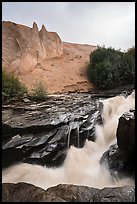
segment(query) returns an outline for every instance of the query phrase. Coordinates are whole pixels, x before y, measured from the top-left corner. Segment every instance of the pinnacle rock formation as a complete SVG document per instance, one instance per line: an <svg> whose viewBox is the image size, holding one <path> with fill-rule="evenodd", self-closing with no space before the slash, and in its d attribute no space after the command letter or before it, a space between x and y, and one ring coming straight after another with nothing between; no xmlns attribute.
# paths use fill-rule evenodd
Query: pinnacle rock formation
<svg viewBox="0 0 137 204"><path fill-rule="evenodd" d="M6 68L9 72L13 72L18 75L20 80L26 84L30 91L37 82L41 81L47 89L48 93L58 93L78 91L81 92L87 91L93 87L88 81L86 75L86 65L89 60L90 53L96 49L96 46L88 45L83 45L79 44L69 43L62 42L60 36L55 32L48 32L43 24L39 32L38 25L34 22L32 28L22 25L7 21L2 21L2 68Z"/></svg>

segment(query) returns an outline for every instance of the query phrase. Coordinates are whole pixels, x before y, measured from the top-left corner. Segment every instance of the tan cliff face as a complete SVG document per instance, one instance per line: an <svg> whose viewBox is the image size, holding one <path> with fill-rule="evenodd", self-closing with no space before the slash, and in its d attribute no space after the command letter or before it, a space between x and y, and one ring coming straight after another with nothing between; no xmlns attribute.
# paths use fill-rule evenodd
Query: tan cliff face
<svg viewBox="0 0 137 204"><path fill-rule="evenodd" d="M43 25L40 31L39 31L36 23L34 22L32 28L14 23L10 22L2 22L2 67L7 69L8 71L12 71L16 73L19 77L19 79L27 85L29 89L32 89L34 85L37 82L41 81L47 89L48 93L54 93L75 92L73 91L83 92L87 91L94 87L88 80L86 76L86 66L89 61L89 57L90 53L96 49L96 46L70 43L62 42L60 38L56 32L48 32L44 25Z"/></svg>

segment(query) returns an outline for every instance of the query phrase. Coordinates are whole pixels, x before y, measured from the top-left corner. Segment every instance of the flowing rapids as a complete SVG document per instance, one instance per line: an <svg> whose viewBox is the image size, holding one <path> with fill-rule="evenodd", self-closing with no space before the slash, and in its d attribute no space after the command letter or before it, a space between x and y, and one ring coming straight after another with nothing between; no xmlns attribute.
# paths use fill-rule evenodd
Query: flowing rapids
<svg viewBox="0 0 137 204"><path fill-rule="evenodd" d="M134 181L130 178L126 178L117 180L113 178L107 168L104 164L100 165L100 159L103 154L108 148L112 144L116 142L116 132L118 124L118 120L121 115L126 112L135 107L135 94L134 92L126 98L123 96L118 96L108 99L102 100L104 106L103 107L102 117L103 119L103 125L96 124L95 130L96 138L96 142L89 141L87 140L83 148L78 148L71 146L68 151L67 156L64 163L61 167L53 168L42 167L42 166L25 163L16 164L6 169L2 172L2 182L5 183L7 182L12 183L24 182L33 184L42 188L45 189L58 184L67 184L84 185L93 187L97 188L110 187L114 187L128 185L134 185Z"/></svg>

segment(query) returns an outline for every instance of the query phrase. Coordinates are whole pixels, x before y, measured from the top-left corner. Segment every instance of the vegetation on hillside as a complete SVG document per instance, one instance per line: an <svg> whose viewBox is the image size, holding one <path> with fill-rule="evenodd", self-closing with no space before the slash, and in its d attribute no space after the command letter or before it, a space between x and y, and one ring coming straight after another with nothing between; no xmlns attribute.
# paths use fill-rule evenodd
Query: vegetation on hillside
<svg viewBox="0 0 137 204"><path fill-rule="evenodd" d="M116 50L112 48L98 47L94 52L90 54L90 62L88 66L88 77L91 82L95 84L98 88L102 89L106 89L115 88L122 85L133 84L135 79L135 48L133 47L129 49L126 53L119 51L121 50Z"/></svg>
<svg viewBox="0 0 137 204"><path fill-rule="evenodd" d="M38 82L34 85L33 92L31 96L34 100L39 101L44 101L47 97L47 91L44 85L43 85L41 81L39 82Z"/></svg>
<svg viewBox="0 0 137 204"><path fill-rule="evenodd" d="M34 85L33 92L29 93L28 92L27 88L24 84L20 82L18 77L13 73L9 73L4 68L2 71L2 102L5 103L10 102L15 100L18 101L22 100L24 96L35 101L44 101L47 97L47 93L46 89L42 83L43 82L38 82Z"/></svg>
<svg viewBox="0 0 137 204"><path fill-rule="evenodd" d="M8 73L7 71L3 69L2 72L2 96L3 102L6 101L10 101L14 99L18 99L17 100L23 96L25 92L26 93L27 93L27 89L25 85L20 82L17 76L16 76L12 73Z"/></svg>

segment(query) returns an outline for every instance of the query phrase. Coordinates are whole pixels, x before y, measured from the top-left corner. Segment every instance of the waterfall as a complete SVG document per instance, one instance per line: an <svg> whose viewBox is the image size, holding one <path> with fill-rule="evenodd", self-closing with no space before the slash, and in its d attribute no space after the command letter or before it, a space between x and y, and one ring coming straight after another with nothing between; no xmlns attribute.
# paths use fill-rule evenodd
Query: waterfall
<svg viewBox="0 0 137 204"><path fill-rule="evenodd" d="M77 146L79 149L79 142L80 144L79 139L79 124L80 126L79 122L75 121L71 122L69 124L68 137L67 145L68 149L70 146L70 142L71 130L72 130L76 129L77 135Z"/></svg>
<svg viewBox="0 0 137 204"><path fill-rule="evenodd" d="M110 187L114 187L128 185L134 185L134 181L130 178L119 179L117 180L112 177L107 166L104 164L100 164L100 159L103 154L108 148L108 147L116 142L116 132L118 124L118 120L120 116L124 113L135 107L135 94L134 92L126 98L123 95L110 98L103 100L99 100L103 105L102 118L103 116L103 125L97 123L95 127L95 132L96 138L95 142L87 140L86 141L83 148L76 148L75 146L70 146L70 133L72 128L77 128L77 135L79 135L79 128L76 122L72 122L69 124L68 147L69 147L66 158L62 166L54 168L47 168L46 166L42 166L25 163L19 163L8 168L3 170L2 175L2 181L3 183L7 182L12 183L24 182L33 184L42 188L45 189L58 184L68 184L83 185L97 188ZM79 137L78 142L79 144Z"/></svg>

